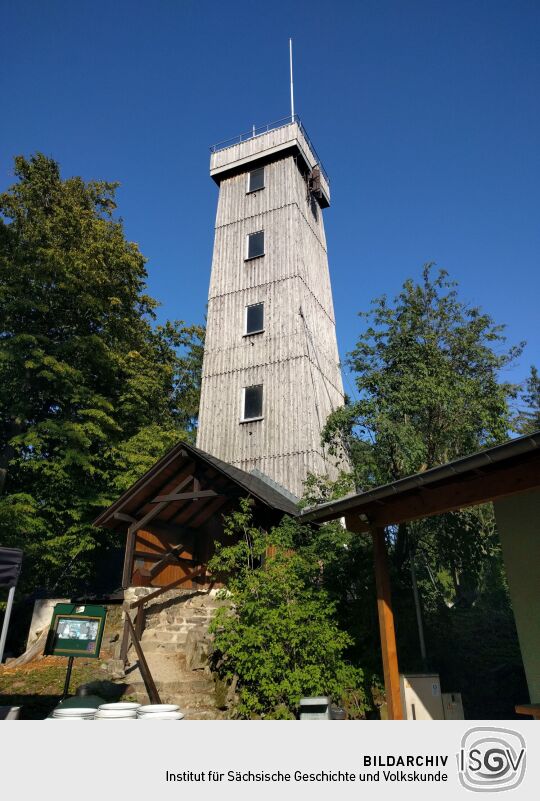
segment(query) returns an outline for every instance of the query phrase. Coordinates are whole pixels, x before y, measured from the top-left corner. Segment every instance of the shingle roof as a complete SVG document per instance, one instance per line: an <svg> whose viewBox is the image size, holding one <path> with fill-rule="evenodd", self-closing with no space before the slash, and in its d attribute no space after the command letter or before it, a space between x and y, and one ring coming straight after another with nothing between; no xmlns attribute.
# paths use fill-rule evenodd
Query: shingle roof
<svg viewBox="0 0 540 801"><path fill-rule="evenodd" d="M268 477L261 473L259 477L255 471L249 473L233 466L193 446L189 446L192 452L198 455L236 483L246 489L251 494L273 508L282 510L292 515L297 515L299 511L296 498L290 493Z"/></svg>
<svg viewBox="0 0 540 801"><path fill-rule="evenodd" d="M230 483L257 499L268 507L294 516L298 515L299 510L293 496L283 490L275 483L233 466L185 441L180 441L162 457L136 482L94 520L94 525L114 528L120 525L117 517L118 513L140 516L148 504L169 485L174 484L175 478L191 460L205 464L227 479ZM211 503L205 499L204 503ZM202 499L199 503L203 505Z"/></svg>

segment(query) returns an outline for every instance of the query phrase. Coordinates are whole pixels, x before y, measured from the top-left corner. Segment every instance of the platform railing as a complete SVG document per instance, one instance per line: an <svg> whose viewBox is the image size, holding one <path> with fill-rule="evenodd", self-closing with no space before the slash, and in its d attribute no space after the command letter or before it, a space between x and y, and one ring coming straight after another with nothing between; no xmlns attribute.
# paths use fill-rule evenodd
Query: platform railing
<svg viewBox="0 0 540 801"><path fill-rule="evenodd" d="M327 182L329 183L329 178L300 118L297 114L287 116L261 126L253 126L251 130L240 134L236 136L213 145L210 148L211 153L215 153L275 130L296 123L298 126Z"/></svg>

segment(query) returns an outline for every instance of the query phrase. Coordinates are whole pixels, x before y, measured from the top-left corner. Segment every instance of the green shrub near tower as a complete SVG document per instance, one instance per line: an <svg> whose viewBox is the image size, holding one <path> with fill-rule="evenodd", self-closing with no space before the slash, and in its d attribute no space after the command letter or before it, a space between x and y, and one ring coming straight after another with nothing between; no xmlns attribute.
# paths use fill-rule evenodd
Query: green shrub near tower
<svg viewBox="0 0 540 801"><path fill-rule="evenodd" d="M232 714L241 718L294 718L301 696L330 695L335 703L346 705L350 716L364 717L365 708L362 670L351 665L345 659L345 651L351 643L351 637L338 627L334 614L334 606L322 585L323 564L309 545L310 531L291 518L286 518L267 533L256 526L251 513L249 500L243 499L238 510L227 517L225 530L231 542L219 545L210 565L211 572L226 582L230 604L218 610L212 626L215 638L213 659L217 674L226 681L235 685L237 701Z"/></svg>

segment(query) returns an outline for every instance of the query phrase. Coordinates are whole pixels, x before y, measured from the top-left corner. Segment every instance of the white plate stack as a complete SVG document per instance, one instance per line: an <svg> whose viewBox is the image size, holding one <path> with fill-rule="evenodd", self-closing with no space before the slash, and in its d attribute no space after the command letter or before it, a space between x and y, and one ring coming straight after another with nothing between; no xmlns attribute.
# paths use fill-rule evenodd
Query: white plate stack
<svg viewBox="0 0 540 801"><path fill-rule="evenodd" d="M92 720L97 710L94 708L57 707L53 712L50 719L59 720Z"/></svg>
<svg viewBox="0 0 540 801"><path fill-rule="evenodd" d="M100 705L94 716L94 720L108 720L137 719L137 712L140 707L140 704L133 702L119 702L115 703L108 703Z"/></svg>
<svg viewBox="0 0 540 801"><path fill-rule="evenodd" d="M184 714L180 712L178 705L170 704L152 704L148 705L142 706L137 710L137 718L141 720L162 720L166 719L171 720L181 720L184 718Z"/></svg>

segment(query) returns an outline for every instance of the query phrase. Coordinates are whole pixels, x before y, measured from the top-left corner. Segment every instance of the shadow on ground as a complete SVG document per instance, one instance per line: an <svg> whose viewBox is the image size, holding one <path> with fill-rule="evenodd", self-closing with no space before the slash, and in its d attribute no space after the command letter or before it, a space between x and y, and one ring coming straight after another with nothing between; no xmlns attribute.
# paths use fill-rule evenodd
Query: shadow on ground
<svg viewBox="0 0 540 801"><path fill-rule="evenodd" d="M20 720L40 720L45 719L58 704L62 695L43 695L39 694L31 695L4 695L0 694L0 706L21 706Z"/></svg>

